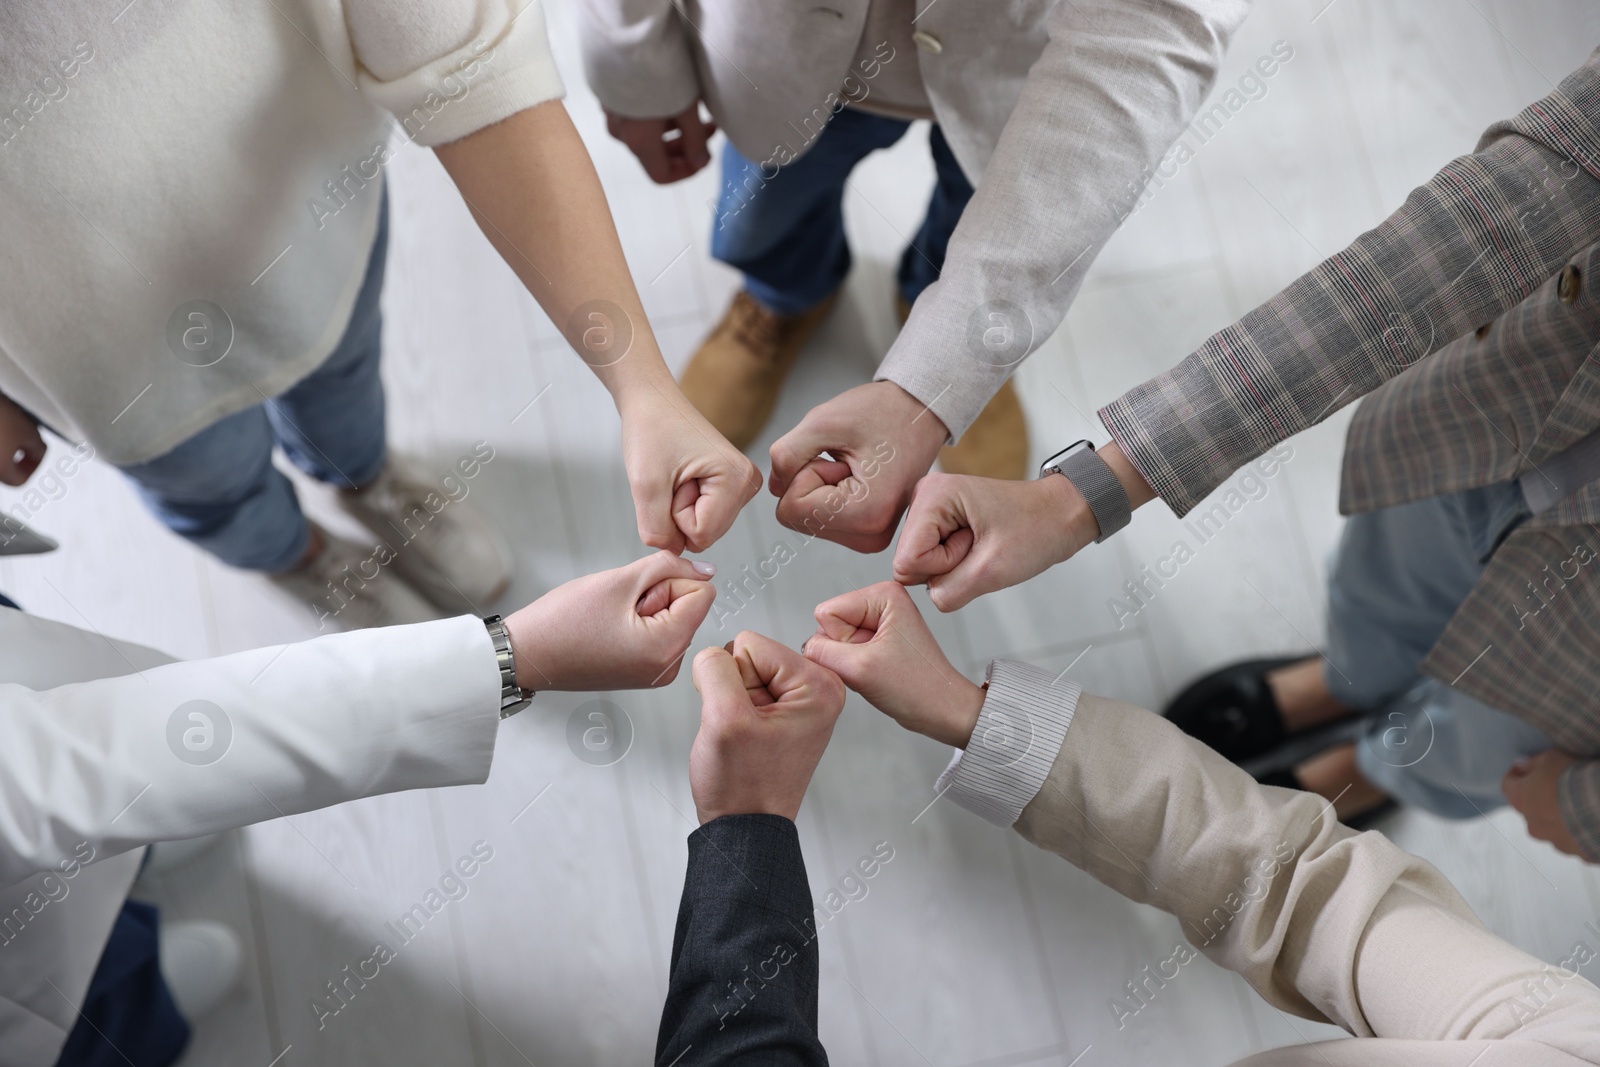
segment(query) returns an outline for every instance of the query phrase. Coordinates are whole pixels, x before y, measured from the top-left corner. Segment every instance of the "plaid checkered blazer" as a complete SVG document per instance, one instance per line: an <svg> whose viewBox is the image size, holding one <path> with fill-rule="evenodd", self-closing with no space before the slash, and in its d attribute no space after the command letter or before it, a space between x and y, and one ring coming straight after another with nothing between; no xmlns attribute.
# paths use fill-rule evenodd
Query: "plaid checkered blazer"
<svg viewBox="0 0 1600 1067"><path fill-rule="evenodd" d="M1474 154L1458 158L1410 195L1400 210L1164 373L1102 409L1101 420L1146 479L1181 516L1247 461L1364 395L1347 437L1340 504L1347 514L1505 481L1530 471L1600 426L1600 58L1600 50L1549 95L1487 131ZM1559 783L1563 816L1590 860L1600 860L1600 557L1600 483L1592 483L1512 531L1421 666L1424 673L1533 723L1565 750L1588 760L1570 768Z"/></svg>

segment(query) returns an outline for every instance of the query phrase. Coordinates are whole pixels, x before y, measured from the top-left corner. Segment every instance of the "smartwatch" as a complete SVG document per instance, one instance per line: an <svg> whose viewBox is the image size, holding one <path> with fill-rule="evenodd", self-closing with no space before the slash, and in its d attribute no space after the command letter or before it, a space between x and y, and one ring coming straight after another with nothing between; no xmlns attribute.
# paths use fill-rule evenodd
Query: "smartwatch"
<svg viewBox="0 0 1600 1067"><path fill-rule="evenodd" d="M509 633L501 616L497 614L483 619L493 643L502 684L500 716L502 720L522 710L529 705L536 692L517 685L514 654Z"/></svg>
<svg viewBox="0 0 1600 1067"><path fill-rule="evenodd" d="M1131 522L1131 508L1126 492L1117 477L1096 453L1090 441L1079 440L1046 460L1041 466L1040 478L1059 473L1073 484L1083 496L1097 523L1100 532L1095 542L1102 542Z"/></svg>

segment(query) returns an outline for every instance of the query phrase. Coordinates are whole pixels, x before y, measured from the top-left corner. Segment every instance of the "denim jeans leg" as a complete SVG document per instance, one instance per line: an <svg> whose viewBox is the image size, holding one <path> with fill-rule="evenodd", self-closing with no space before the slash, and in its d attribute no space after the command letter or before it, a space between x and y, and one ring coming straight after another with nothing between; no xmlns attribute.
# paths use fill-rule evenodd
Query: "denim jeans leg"
<svg viewBox="0 0 1600 1067"><path fill-rule="evenodd" d="M1356 743L1356 762L1365 778L1402 802L1451 819L1472 819L1506 803L1499 784L1515 760L1553 747L1550 739L1531 724L1487 705L1434 679L1426 679L1374 717Z"/></svg>
<svg viewBox="0 0 1600 1067"><path fill-rule="evenodd" d="M1364 777L1399 801L1450 818L1472 818L1504 803L1499 782L1514 760L1550 747L1550 740L1533 726L1420 673L1420 664L1479 579L1497 546L1529 514L1519 486L1512 481L1352 516L1345 526L1330 574L1326 680L1333 695L1351 706L1375 711L1356 743L1356 762Z"/></svg>
<svg viewBox="0 0 1600 1067"><path fill-rule="evenodd" d="M781 314L796 314L814 306L842 285L852 263L843 225L842 200L846 180L857 163L871 152L895 144L910 123L844 107L820 132L804 155L786 165L748 160L729 142L723 146L721 186L710 247L715 258L743 272L748 294L768 309Z"/></svg>
<svg viewBox="0 0 1600 1067"><path fill-rule="evenodd" d="M385 187L377 231L364 279L343 337L328 358L308 376L265 405L277 443L295 466L319 481L345 488L358 488L371 483L381 472L387 459L385 398L380 374L382 318L380 305L385 273L388 232L388 201Z"/></svg>
<svg viewBox="0 0 1600 1067"><path fill-rule="evenodd" d="M1402 696L1421 681L1420 664L1478 580L1498 543L1528 515L1519 486L1513 481L1350 516L1345 526L1329 572L1326 682L1333 696L1355 708L1376 709Z"/></svg>
<svg viewBox="0 0 1600 1067"><path fill-rule="evenodd" d="M289 480L272 465L273 433L263 406L259 404L218 421L165 454L147 462L122 467L147 506L166 527L232 566L250 570L279 571L288 569L304 554L310 532Z"/></svg>
<svg viewBox="0 0 1600 1067"><path fill-rule="evenodd" d="M274 444L280 444L295 464L315 477L337 484L364 485L378 475L385 461L384 402L379 374L380 298L387 239L387 205L385 201L363 284L341 343L316 371L276 399L226 417L155 459L123 468L149 509L169 528L235 568L282 572L297 563L309 542L309 528L290 481L271 464Z"/></svg>
<svg viewBox="0 0 1600 1067"><path fill-rule="evenodd" d="M939 126L935 124L930 129L929 144L936 171L937 181L923 222L917 233L902 255L897 274L898 291L908 305L912 304L926 287L938 280L944 264L950 238L974 191L956 160Z"/></svg>

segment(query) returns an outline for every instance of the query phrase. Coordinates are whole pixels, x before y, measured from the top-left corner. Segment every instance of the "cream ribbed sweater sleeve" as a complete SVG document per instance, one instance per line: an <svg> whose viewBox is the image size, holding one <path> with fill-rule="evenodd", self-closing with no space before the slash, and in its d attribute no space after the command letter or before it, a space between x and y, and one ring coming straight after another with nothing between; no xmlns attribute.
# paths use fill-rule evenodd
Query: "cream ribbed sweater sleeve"
<svg viewBox="0 0 1600 1067"><path fill-rule="evenodd" d="M1600 991L1573 971L1560 972L1488 933L1439 871L1373 831L1360 834L1334 821L1321 798L1265 786L1149 711L1064 688L1038 669L1012 663L992 673L988 694L1013 722L1052 717L1068 724L1051 769L1014 824L1020 834L1126 896L1174 914L1189 942L1218 964L1240 974L1272 1005L1303 1017L1334 1023L1364 1039L1285 1048L1250 1058L1254 1065L1463 1065L1469 1062L1566 1065L1600 1063ZM964 756L949 773L952 796L969 807L971 792L1007 796L1006 767L1020 781L1034 777L1031 758L981 763L982 779L968 774ZM1036 722L1034 736L1054 736Z"/></svg>
<svg viewBox="0 0 1600 1067"><path fill-rule="evenodd" d="M393 115L417 143L430 147L454 141L535 105L564 95L564 87L549 45L541 0L345 0L344 9L362 91Z"/></svg>

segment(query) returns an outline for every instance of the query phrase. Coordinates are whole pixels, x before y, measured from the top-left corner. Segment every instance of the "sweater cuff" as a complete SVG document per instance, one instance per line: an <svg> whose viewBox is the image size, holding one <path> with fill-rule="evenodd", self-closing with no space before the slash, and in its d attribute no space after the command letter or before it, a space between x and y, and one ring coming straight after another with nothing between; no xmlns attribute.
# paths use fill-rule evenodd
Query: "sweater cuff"
<svg viewBox="0 0 1600 1067"><path fill-rule="evenodd" d="M1592 760L1572 765L1557 780L1558 805L1562 819L1576 841L1584 859L1591 863L1600 862L1600 761Z"/></svg>
<svg viewBox="0 0 1600 1067"><path fill-rule="evenodd" d="M1001 827L1010 828L1044 785L1060 751L1083 688L1076 682L1058 680L1040 668L1014 661L996 660L990 666L984 703L966 751L958 752L937 782L938 795L947 791L958 805Z"/></svg>

